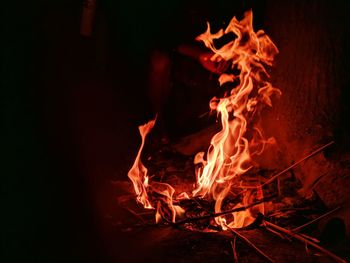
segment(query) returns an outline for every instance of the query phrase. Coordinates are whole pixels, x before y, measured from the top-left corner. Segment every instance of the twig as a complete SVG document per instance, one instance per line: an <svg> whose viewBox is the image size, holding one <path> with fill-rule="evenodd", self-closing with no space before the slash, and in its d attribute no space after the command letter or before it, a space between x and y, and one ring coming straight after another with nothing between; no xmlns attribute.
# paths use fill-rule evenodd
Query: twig
<svg viewBox="0 0 350 263"><path fill-rule="evenodd" d="M332 141L328 143L327 144L320 147L308 155L304 157L290 166L278 173L272 177L262 184L257 186L240 186L243 188L250 188L254 189L257 188L262 187L272 182L279 177L292 169L304 161L312 157L326 148L335 143Z"/></svg>
<svg viewBox="0 0 350 263"><path fill-rule="evenodd" d="M299 235L315 243L320 243L320 241L319 240L315 238L305 234L299 233Z"/></svg>
<svg viewBox="0 0 350 263"><path fill-rule="evenodd" d="M261 185L263 186L270 183L280 176L281 175L287 172L304 161L315 155L324 149L333 144L334 144L334 141L332 141L328 143L327 144L320 147L308 155L298 161L292 165L285 169L280 172L268 180L264 183Z"/></svg>
<svg viewBox="0 0 350 263"><path fill-rule="evenodd" d="M234 238L233 243L231 240L230 244L231 242L232 251L233 249L234 262L237 263L238 263L238 257L236 249L236 241L237 235L235 235Z"/></svg>
<svg viewBox="0 0 350 263"><path fill-rule="evenodd" d="M262 187L263 186L270 183L280 176L281 175L287 172L304 161L305 161L308 159L321 151L334 143L334 141L332 141L322 146L311 153L298 161L287 168L280 172L274 176L272 177L264 183L263 183Z"/></svg>
<svg viewBox="0 0 350 263"><path fill-rule="evenodd" d="M289 238L274 230L268 227L265 227L265 229L278 236L282 239L284 240L288 239L286 240L291 241Z"/></svg>
<svg viewBox="0 0 350 263"><path fill-rule="evenodd" d="M299 231L307 226L308 226L313 223L320 220L321 219L327 216L340 209L342 207L340 206L322 215L315 219L311 220L311 221L300 226L293 229L291 230L294 232L299 232Z"/></svg>
<svg viewBox="0 0 350 263"><path fill-rule="evenodd" d="M313 190L320 182L321 180L327 176L329 176L329 173L326 172L316 178L313 182L311 186L309 187L309 191Z"/></svg>
<svg viewBox="0 0 350 263"><path fill-rule="evenodd" d="M305 244L305 249L307 254L310 255L310 252L308 248L308 244L306 242Z"/></svg>
<svg viewBox="0 0 350 263"><path fill-rule="evenodd" d="M249 205L240 207L234 209L228 210L222 212L210 214L202 216L194 217L189 217L174 223L173 222L169 222L170 224L174 226L178 226L183 224L197 221L202 220L219 217L220 216L232 213L237 212L243 211L247 209L265 202L276 196L274 195L271 196L257 201Z"/></svg>
<svg viewBox="0 0 350 263"><path fill-rule="evenodd" d="M311 246L323 253L327 255L331 258L335 260L337 262L345 263L348 262L339 257L328 250L307 239L303 237L297 233L295 233L292 231L281 227L277 225L271 223L267 221L264 221L264 224L269 227L274 228L274 229L284 233L302 242L306 243Z"/></svg>
<svg viewBox="0 0 350 263"><path fill-rule="evenodd" d="M254 249L268 261L271 262L276 262L272 259L261 250L248 239L244 236L234 229L226 225L225 225L228 229L230 231L240 238L244 241Z"/></svg>

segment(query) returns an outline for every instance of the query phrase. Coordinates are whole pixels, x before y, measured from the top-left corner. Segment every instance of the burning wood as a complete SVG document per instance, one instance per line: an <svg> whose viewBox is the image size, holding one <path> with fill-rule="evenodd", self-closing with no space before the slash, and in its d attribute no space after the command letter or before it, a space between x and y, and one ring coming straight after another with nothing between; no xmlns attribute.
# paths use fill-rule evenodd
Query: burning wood
<svg viewBox="0 0 350 263"><path fill-rule="evenodd" d="M235 236L233 241L230 242L231 244L234 257L234 262L236 263L238 262L238 258L236 250L236 236Z"/></svg>
<svg viewBox="0 0 350 263"><path fill-rule="evenodd" d="M317 208L299 195L296 187L299 182L292 172L294 168L334 143L332 141L318 148L280 172L259 170L255 157L261 155L267 145L277 143L273 138L265 138L260 123L260 113L265 106L272 107L272 96L281 95L281 91L268 82L268 67L272 66L274 58L279 51L270 38L260 29L257 33L253 29L253 16L250 10L240 22L234 17L225 30L222 29L216 33L211 33L209 22L206 32L196 38L214 53L210 58L210 65L216 65L220 76L218 80L222 89L226 89L222 96L212 98L209 104L211 111L216 112L222 129L213 136L207 152L199 152L194 158L191 168L171 169L179 183L171 179L169 167L163 173L156 168L150 173L141 160L141 156L147 136L155 125L156 119L152 120L139 128L142 140L136 159L128 174L133 184L137 202L150 211L154 210L156 224L160 224L178 227L182 226L190 230L205 232L214 232L226 230L234 234L235 238L231 244L235 261L239 260L236 251L236 238L237 236L270 262L276 262L249 239L238 231L253 226L257 228L263 224L266 230L278 237L289 242L293 238L297 239L327 255L338 262L345 262L344 260L318 245L316 238L296 232L338 210L337 208L304 224L291 224L292 231L274 224L275 221L286 222L300 211L314 212ZM222 37L232 34L236 37L218 49L215 42ZM192 181L177 174L190 170ZM137 217L141 214L127 210ZM262 221L263 217L270 221ZM145 225L147 220L141 219Z"/></svg>
<svg viewBox="0 0 350 263"><path fill-rule="evenodd" d="M139 128L142 138L142 144L134 164L129 173L129 177L133 182L138 201L146 208L153 208L157 206L156 216L157 220L166 216L161 213L167 214L174 223L177 215L181 217L185 210L180 206L174 204L184 199L199 197L214 201L215 214L219 215L226 199L232 191L241 191L245 175L253 166L253 157L262 153L266 144L274 143L273 138L265 139L258 123L259 119L259 113L264 106L272 106L271 98L274 94L281 95L280 90L276 89L266 80L269 76L266 67L272 65L273 59L278 52L276 47L262 29L257 32L253 31L253 17L250 10L240 22L234 17L226 29L213 34L210 31L209 22L207 31L196 38L202 42L214 53L210 60L219 67L222 63L226 65L219 78L220 86L227 85L232 89L221 97L214 97L210 103L211 110L216 111L221 121L222 130L213 136L210 146L206 154L199 153L204 159L200 160L201 166L197 170L195 187L191 193L185 192L179 193L169 184L151 181L150 183L147 171L141 161L141 152L147 135L153 127L155 120ZM215 216L216 224L225 229L226 224L231 227L243 227L254 221L253 213L264 212L264 205L255 206L254 211L249 209L239 210L242 212L232 212L232 219L227 223L228 217ZM235 208L248 205L250 201L262 197L263 191L252 192L246 191L240 204L236 203ZM236 35L235 39L218 48L213 44L217 39L230 34ZM153 198L147 195L152 190Z"/></svg>
<svg viewBox="0 0 350 263"><path fill-rule="evenodd" d="M241 234L236 230L227 226L227 227L229 230L230 231L243 240L250 246L253 248L269 262L274 262L276 261L272 259L261 250L255 245L247 238L243 235Z"/></svg>
<svg viewBox="0 0 350 263"><path fill-rule="evenodd" d="M311 241L307 238L306 238L299 234L292 231L288 230L276 225L271 223L267 221L264 221L264 224L273 228L294 238L311 246L315 248L321 252L327 255L333 259L337 262L346 263L346 261L324 248L316 244L314 243L316 242Z"/></svg>

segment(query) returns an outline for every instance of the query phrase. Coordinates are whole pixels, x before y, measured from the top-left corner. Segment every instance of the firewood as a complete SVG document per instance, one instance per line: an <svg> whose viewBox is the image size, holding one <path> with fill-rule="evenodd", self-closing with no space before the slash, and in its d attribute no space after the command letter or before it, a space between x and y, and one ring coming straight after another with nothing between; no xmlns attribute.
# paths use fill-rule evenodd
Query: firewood
<svg viewBox="0 0 350 263"><path fill-rule="evenodd" d="M236 230L226 225L226 226L230 232L231 231L235 236L237 236L245 242L262 256L268 261L271 262L276 262L276 261L272 259L265 253L255 245L254 244L254 243L247 238Z"/></svg>
<svg viewBox="0 0 350 263"><path fill-rule="evenodd" d="M232 249L234 257L234 262L237 263L238 263L238 257L236 249L236 242L237 236L235 236L233 241L230 241L230 242Z"/></svg>
<svg viewBox="0 0 350 263"><path fill-rule="evenodd" d="M291 230L294 232L298 232L302 229L308 226L313 223L318 221L325 217L326 217L331 214L335 212L336 211L337 211L342 207L338 207L322 215L307 223L293 229Z"/></svg>
<svg viewBox="0 0 350 263"><path fill-rule="evenodd" d="M173 223L169 221L167 222L174 226L177 226L192 222L197 221L218 217L224 215L230 214L236 212L243 211L247 209L255 206L270 200L276 196L274 194L273 196L267 197L263 199L257 201L249 205L240 207L225 211L217 213L210 214L202 216L194 217L190 218L186 218L180 221Z"/></svg>
<svg viewBox="0 0 350 263"><path fill-rule="evenodd" d="M279 226L269 222L265 220L264 223L265 225L288 235L302 242L306 243L311 246L333 259L337 262L346 263L347 261L339 257L328 250L318 245L312 241L304 237L299 234L287 229L283 228Z"/></svg>
<svg viewBox="0 0 350 263"><path fill-rule="evenodd" d="M270 183L276 179L280 176L284 174L295 167L300 164L304 161L314 156L318 153L320 152L331 145L334 144L334 141L332 141L318 148L314 151L308 155L304 157L298 161L294 163L294 164L283 170L277 174L275 175L267 181L261 186L263 186Z"/></svg>

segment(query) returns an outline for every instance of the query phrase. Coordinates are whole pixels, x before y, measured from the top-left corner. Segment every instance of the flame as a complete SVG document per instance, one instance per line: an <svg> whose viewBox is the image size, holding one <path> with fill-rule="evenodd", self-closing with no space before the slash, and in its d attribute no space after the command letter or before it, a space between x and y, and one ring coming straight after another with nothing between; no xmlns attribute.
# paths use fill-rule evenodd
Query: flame
<svg viewBox="0 0 350 263"><path fill-rule="evenodd" d="M175 189L170 185L165 183L155 182L150 183L148 175L147 176L148 171L141 161L141 154L145 144L146 136L150 133L154 126L156 121L156 118L143 125L139 126L139 131L142 139L140 147L132 168L129 170L128 175L133 184L136 195L136 200L140 203L147 209L153 209L154 207L151 202L148 196L148 191L152 191L154 193L158 195L157 208L155 217L157 223L161 221L161 219L166 212L162 210L164 210L164 205L168 207L169 212L172 222L175 222L176 215L184 215L184 210L179 206L173 204L173 196Z"/></svg>
<svg viewBox="0 0 350 263"><path fill-rule="evenodd" d="M253 29L253 17L252 12L248 11L240 22L234 17L225 30L221 29L218 33L211 34L209 22L206 32L196 38L201 41L214 53L210 60L219 63L231 61L231 69L237 68L239 72L238 76L231 74L223 73L219 78L220 85L238 80L238 84L234 87L228 95L222 98L213 98L210 103L211 110L216 110L221 119L222 130L212 138L210 147L207 153L207 162L197 176L197 188L192 192L194 196L204 197L210 195L215 201L215 212L221 212L222 203L229 192L233 184L238 185L241 178L252 166L251 157L255 154L260 154L264 149L265 143L272 141L263 139L262 132L252 122L254 116L260 108L260 104L265 104L271 107L272 103L270 97L274 94L282 93L263 78L269 78L265 65L272 65L272 61L278 50L269 37L260 29L256 34ZM251 221L251 216L249 210L233 214L235 219L227 226L234 227L242 227L248 224L247 221ZM214 40L218 39L227 34L233 33L237 38L219 48L215 47ZM215 221L223 227L227 222L218 216ZM245 195L243 199L243 205L248 204L249 195ZM255 136L249 140L247 135L248 131Z"/></svg>
<svg viewBox="0 0 350 263"><path fill-rule="evenodd" d="M242 188L243 175L253 167L252 157L263 152L266 144L275 142L273 138L264 139L263 133L258 126L259 113L264 105L272 107L271 96L281 94L280 90L274 87L267 81L269 77L266 66L271 66L274 58L278 53L278 49L262 29L255 33L253 26L253 18L252 11L248 11L240 21L233 17L226 29L222 29L215 33L211 33L210 24L207 23L207 31L196 38L201 41L214 53L210 60L220 66L226 64L225 70L218 78L220 86L231 85L232 89L220 98L214 97L209 104L211 110L216 111L222 126L221 131L214 135L206 155L202 152L196 155L194 162L201 165L196 171L197 182L192 193L181 193L174 197L175 190L170 184L155 182L149 182L146 169L140 159L146 136L154 126L155 120L139 127L142 142L134 164L128 174L133 183L137 199L146 208L153 208L153 204L148 198L147 192L152 192L152 196L157 196L154 202L157 208L156 213L156 222L169 218L174 223L177 215L182 216L185 210L178 205L173 204L178 200L198 196L211 199L215 202L214 208L216 213L221 212L224 201L234 188ZM232 213L230 218L222 216L215 218L216 223L224 229L228 227L235 228L243 227L253 222L255 211L264 213L264 205L260 204L244 211ZM263 195L262 188L255 191L246 189L242 202L237 204L234 208L251 204L254 198L262 199ZM233 34L235 38L218 49L214 41L224 36Z"/></svg>
<svg viewBox="0 0 350 263"><path fill-rule="evenodd" d="M174 204L173 196L175 192L175 189L170 185L166 183L154 182L152 182L152 190L159 196L157 205L156 218L156 223L160 222L162 218L168 218L170 217L172 222L175 222L176 218L177 215L182 216L183 215L185 211L179 206Z"/></svg>
<svg viewBox="0 0 350 263"><path fill-rule="evenodd" d="M143 164L141 160L141 154L144 147L146 137L150 132L154 126L156 119L154 119L143 125L139 127L139 131L142 139L140 147L133 165L131 169L129 170L128 175L133 184L135 192L137 197L136 198L138 202L142 204L144 208L151 209L153 208L149 201L148 197L147 190L149 183L149 178L147 174L148 170Z"/></svg>

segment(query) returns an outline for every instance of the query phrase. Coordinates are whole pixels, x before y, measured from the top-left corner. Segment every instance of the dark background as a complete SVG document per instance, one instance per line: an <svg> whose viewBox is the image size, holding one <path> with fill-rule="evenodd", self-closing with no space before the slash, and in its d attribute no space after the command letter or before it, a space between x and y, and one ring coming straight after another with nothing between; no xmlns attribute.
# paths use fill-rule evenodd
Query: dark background
<svg viewBox="0 0 350 263"><path fill-rule="evenodd" d="M219 24L253 6L255 21L259 28L264 19L266 1L142 1L98 0L93 34L91 38L79 36L79 31L82 1L64 0L59 1L10 1L2 7L1 101L2 125L1 150L3 154L1 168L1 184L2 262L60 262L73 260L77 262L100 262L117 261L111 256L110 249L118 250L118 244L109 244L108 234L109 228L104 223L105 212L109 207L113 193L109 185L112 179L124 179L134 157L139 141L136 127L153 116L146 89L147 70L150 52L156 48L170 51L182 42L189 42L205 29L206 20ZM344 81L340 115L342 120L338 126L337 135L341 141L348 142L349 90L348 81ZM345 37L342 42L344 71L348 73L349 39ZM326 8L333 3L318 1ZM347 4L339 2L336 6L347 8ZM334 18L337 11L332 9ZM344 74L341 78L350 79Z"/></svg>

